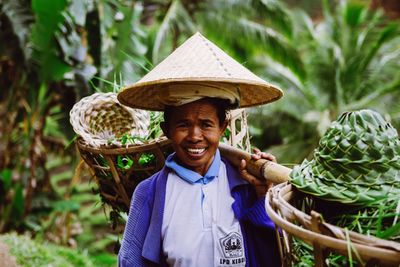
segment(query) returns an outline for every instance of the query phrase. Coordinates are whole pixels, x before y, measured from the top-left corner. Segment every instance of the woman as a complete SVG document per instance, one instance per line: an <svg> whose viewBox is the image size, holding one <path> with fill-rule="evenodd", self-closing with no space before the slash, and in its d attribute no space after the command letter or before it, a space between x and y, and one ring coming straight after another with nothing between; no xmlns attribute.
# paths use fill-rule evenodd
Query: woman
<svg viewBox="0 0 400 267"><path fill-rule="evenodd" d="M149 83L146 79L154 74L150 73L135 85L119 94L119 101L130 106L151 109L162 109L164 113L164 122L162 128L165 134L172 142L175 152L167 158L165 166L162 170L139 184L133 195L128 219L119 255L119 266L279 266L280 262L274 230L274 225L265 212L263 197L258 197L257 191L262 196L266 190L256 190L247 180L255 182L255 178L246 172L244 161L239 171L220 155L218 148L219 141L227 126L226 111L254 100L246 97L237 84L214 83L200 81L174 80L174 83L157 82ZM136 96L140 93L147 94L153 91L152 102ZM257 153L254 158L262 157L274 160L273 156ZM192 71L198 61L192 59L189 65ZM188 56L199 55L192 48ZM152 71L158 72L161 67L164 61ZM211 47L212 43L206 43L205 51ZM189 40L181 46L188 48ZM177 58L171 64L177 64Z"/></svg>

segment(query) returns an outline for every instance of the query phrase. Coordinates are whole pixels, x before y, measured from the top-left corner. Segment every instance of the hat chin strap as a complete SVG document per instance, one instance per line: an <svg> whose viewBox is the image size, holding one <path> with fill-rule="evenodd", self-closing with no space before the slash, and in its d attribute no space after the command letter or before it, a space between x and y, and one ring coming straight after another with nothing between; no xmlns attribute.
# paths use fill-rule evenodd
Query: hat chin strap
<svg viewBox="0 0 400 267"><path fill-rule="evenodd" d="M231 104L239 106L240 100L240 92L237 85L224 83L216 83L198 82L193 84L189 83L180 83L170 84L163 87L160 92L157 96L162 104L172 106L179 106L196 101L203 98L208 97L227 99Z"/></svg>

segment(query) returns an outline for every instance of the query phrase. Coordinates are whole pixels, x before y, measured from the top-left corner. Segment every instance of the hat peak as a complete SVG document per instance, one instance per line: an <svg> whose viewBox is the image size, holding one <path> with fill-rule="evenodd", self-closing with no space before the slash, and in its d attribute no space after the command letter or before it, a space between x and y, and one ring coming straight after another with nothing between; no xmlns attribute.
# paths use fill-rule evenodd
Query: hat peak
<svg viewBox="0 0 400 267"><path fill-rule="evenodd" d="M143 96L150 97L154 100L157 95L157 90L163 90L162 84L172 83L203 82L233 84L238 87L241 92L241 107L263 104L277 100L282 96L282 91L278 88L264 81L227 54L220 48L197 31L197 32L190 37L135 84L127 87L124 91L135 88L142 88L148 92L143 92ZM119 97L122 103L132 106L153 109L161 109L161 106L154 104L154 108L151 108L152 104L149 104L145 107L140 103L134 103L127 98L133 97L131 93L123 92ZM135 94L139 92L135 90ZM150 96L154 94L154 98ZM259 93L259 96L254 95Z"/></svg>

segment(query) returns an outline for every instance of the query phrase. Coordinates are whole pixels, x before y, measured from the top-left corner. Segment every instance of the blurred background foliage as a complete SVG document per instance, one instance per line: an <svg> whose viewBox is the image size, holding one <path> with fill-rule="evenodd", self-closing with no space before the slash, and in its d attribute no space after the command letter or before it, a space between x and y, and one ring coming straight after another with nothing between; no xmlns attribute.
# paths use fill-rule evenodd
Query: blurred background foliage
<svg viewBox="0 0 400 267"><path fill-rule="evenodd" d="M33 239L76 248L90 256L88 265L115 266L114 244L121 236L121 228L107 223L113 215L101 202L96 192L96 186L79 158L73 144L74 134L69 123L69 112L73 105L83 97L98 91L116 91L123 85L136 81L193 33L200 31L238 61L266 80L278 85L284 90L285 98L271 105L249 109L249 122L253 145L274 153L282 164L295 164L309 156L330 122L343 111L365 108L375 109L385 115L398 129L400 124L400 39L399 28L400 6L396 0L353 1L231 0L163 0L141 1L105 0L0 0L0 232L28 232ZM13 235L2 238L9 241Z"/></svg>

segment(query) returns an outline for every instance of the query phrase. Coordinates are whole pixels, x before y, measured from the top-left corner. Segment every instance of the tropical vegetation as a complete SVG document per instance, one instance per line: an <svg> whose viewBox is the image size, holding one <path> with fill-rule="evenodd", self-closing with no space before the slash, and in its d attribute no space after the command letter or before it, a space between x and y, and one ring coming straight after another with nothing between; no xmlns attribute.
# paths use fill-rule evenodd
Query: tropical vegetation
<svg viewBox="0 0 400 267"><path fill-rule="evenodd" d="M331 121L344 111L371 108L378 110L397 127L400 123L400 85L400 46L399 21L388 19L383 12L369 9L365 1L322 1L323 5L319 7L320 1L306 1L319 6L311 13L294 6L292 1L265 0L219 1L156 0L152 1L96 0L4 0L0 2L0 127L0 234L11 231L30 232L33 238L79 249L97 257L107 266L115 264L115 256L103 253L112 251L124 228L107 224L113 213L99 199L96 185L73 145L75 135L69 123L69 112L74 104L83 97L98 92L118 91L123 85L136 81L194 32L200 31L246 67L283 89L286 96L275 104L249 110L249 122L253 145L274 153L282 163L297 163L310 155ZM99 261L90 259L99 265Z"/></svg>
<svg viewBox="0 0 400 267"><path fill-rule="evenodd" d="M400 41L399 28L399 23L387 21L381 12L372 11L362 4L345 1L340 1L331 7L328 1L323 1L322 18L318 21L314 21L304 12L297 10L287 10L288 20L292 22L291 27L292 37L285 39L289 47L295 51L301 63L295 66L287 63L287 59L277 61L268 54L263 56L265 77L281 86L286 94L284 99L277 104L259 108L253 112L252 120L257 121L254 126L255 143L265 146L262 139L270 139L268 145L274 145L272 152L285 162L292 163L298 163L306 157L310 157L319 140L326 130L332 120L345 111L356 110L364 108L370 108L378 110L393 120L393 124L398 126L400 117L398 101L400 94L399 58L400 54L399 45Z"/></svg>

